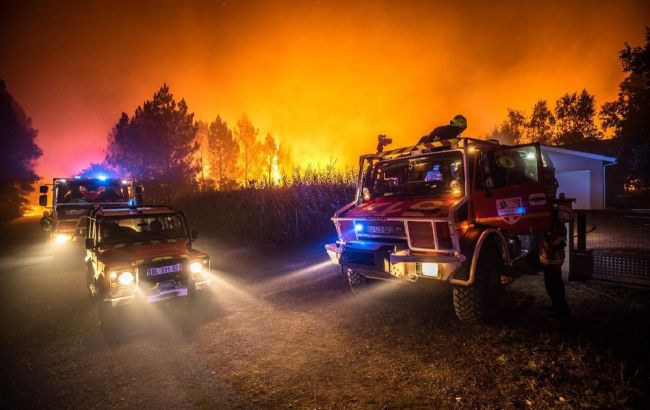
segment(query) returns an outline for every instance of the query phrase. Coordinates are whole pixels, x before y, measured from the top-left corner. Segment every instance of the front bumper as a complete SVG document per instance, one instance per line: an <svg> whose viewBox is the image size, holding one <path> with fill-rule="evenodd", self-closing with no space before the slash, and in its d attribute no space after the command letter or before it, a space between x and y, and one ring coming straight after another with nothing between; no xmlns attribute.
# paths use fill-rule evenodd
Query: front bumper
<svg viewBox="0 0 650 410"><path fill-rule="evenodd" d="M114 307L132 304L137 302L142 303L149 304L161 302L166 300L189 297L193 291L201 291L209 288L214 284L214 279L204 279L204 280L192 282L189 287L185 284L177 282L173 280L162 281L146 289L142 287L136 287L132 294L124 295L117 295L103 300L110 303L113 308Z"/></svg>
<svg viewBox="0 0 650 410"><path fill-rule="evenodd" d="M355 241L343 244L339 242L326 244L325 248L332 262L338 265L347 267L358 271L367 276L379 279L389 279L398 278L412 281L423 278L447 281L460 267L465 260L464 255L454 255L431 252L414 252L407 248L399 248L394 245L375 242Z"/></svg>

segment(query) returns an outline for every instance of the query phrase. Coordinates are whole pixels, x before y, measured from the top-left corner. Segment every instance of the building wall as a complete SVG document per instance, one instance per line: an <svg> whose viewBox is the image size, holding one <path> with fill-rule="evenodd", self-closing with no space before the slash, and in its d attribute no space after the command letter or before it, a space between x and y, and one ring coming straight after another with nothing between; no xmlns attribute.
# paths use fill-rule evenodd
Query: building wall
<svg viewBox="0 0 650 410"><path fill-rule="evenodd" d="M567 197L573 197L572 193L584 192L585 187L580 185L580 178L590 178L584 183L590 185L589 206L590 209L604 209L603 186L604 188L603 171L603 161L599 160L586 158L565 153L552 152L541 148L549 155L555 167L557 173L577 171L590 171L574 174L575 177L566 179L572 182L565 186L560 185L558 189L558 193L564 192Z"/></svg>

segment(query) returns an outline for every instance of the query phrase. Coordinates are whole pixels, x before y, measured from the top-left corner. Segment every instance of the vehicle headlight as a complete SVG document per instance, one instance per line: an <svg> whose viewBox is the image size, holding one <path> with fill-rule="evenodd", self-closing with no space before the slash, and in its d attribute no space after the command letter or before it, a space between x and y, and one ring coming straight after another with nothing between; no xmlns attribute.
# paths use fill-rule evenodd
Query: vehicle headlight
<svg viewBox="0 0 650 410"><path fill-rule="evenodd" d="M196 261L192 261L190 265L190 271L193 273L200 273L203 269L203 264L206 262Z"/></svg>
<svg viewBox="0 0 650 410"><path fill-rule="evenodd" d="M111 279L113 280L117 279L118 283L123 286L127 286L133 283L135 279L135 277L132 273L128 271L120 272L121 273L113 272L111 274Z"/></svg>
<svg viewBox="0 0 650 410"><path fill-rule="evenodd" d="M422 263L422 271L423 275L437 278L439 275L439 267L437 263Z"/></svg>
<svg viewBox="0 0 650 410"><path fill-rule="evenodd" d="M416 263L416 273L425 276L439 279L441 275L441 271L439 263L422 262L424 263Z"/></svg>
<svg viewBox="0 0 650 410"><path fill-rule="evenodd" d="M72 235L59 233L54 236L54 242L57 244L63 244L69 241L71 241L72 237Z"/></svg>

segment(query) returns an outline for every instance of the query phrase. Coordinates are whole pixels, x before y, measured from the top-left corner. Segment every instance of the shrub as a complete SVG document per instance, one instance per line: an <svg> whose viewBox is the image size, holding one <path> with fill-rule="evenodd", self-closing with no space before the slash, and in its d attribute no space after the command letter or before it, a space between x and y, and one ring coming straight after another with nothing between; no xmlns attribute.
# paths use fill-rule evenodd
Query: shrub
<svg viewBox="0 0 650 410"><path fill-rule="evenodd" d="M178 198L175 205L185 211L191 225L211 234L233 241L243 241L259 243L267 245L281 245L316 240L335 235L336 231L330 219L336 210L353 200L355 191L353 171L340 172L330 166L323 170L308 168L303 171L295 170L291 178L285 178L280 185L275 186L256 183L247 188L225 191L211 191L189 194Z"/></svg>

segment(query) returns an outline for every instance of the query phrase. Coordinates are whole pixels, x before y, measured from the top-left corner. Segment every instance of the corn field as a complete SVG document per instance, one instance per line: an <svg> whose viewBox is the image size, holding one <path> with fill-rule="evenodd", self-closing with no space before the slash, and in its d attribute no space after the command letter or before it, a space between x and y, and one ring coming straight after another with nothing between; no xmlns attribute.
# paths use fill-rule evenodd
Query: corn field
<svg viewBox="0 0 650 410"><path fill-rule="evenodd" d="M191 226L201 231L231 241L243 241L275 246L315 240L333 236L337 233L330 219L336 210L353 200L355 192L353 171L340 172L329 166L324 170L315 170L295 171L290 179L285 179L277 186L261 183L245 188L226 191L207 191L190 194L178 198L173 204L185 212Z"/></svg>

